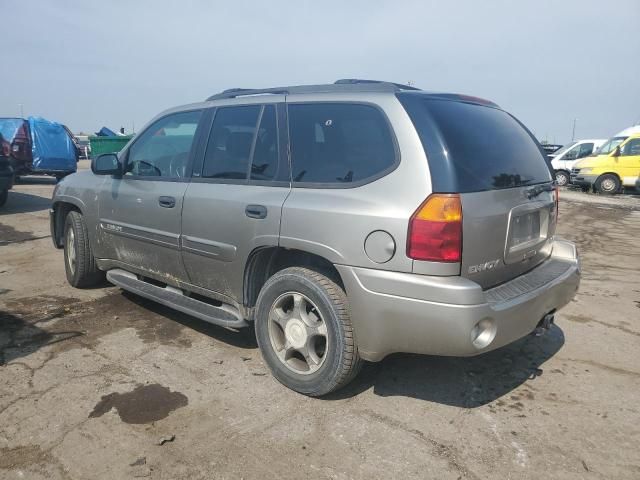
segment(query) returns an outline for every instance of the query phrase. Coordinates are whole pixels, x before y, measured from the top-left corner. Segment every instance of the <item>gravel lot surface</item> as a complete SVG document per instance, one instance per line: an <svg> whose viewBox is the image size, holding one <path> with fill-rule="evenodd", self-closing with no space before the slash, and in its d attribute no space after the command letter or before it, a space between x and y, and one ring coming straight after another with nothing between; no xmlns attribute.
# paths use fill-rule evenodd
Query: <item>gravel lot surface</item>
<svg viewBox="0 0 640 480"><path fill-rule="evenodd" d="M635 196L608 198L563 190L561 197L559 234L578 243L583 259L583 283L575 300L556 316L557 325L545 337L529 337L497 351L475 358L458 359L396 354L377 364L368 364L352 385L327 399L309 399L283 388L270 376L250 333L235 333L201 322L108 286L77 291L66 284L61 251L53 249L49 236L47 210L54 182L34 177L15 187L0 214L0 478L57 479L210 479L389 478L484 479L489 478L640 479L640 200Z"/></svg>

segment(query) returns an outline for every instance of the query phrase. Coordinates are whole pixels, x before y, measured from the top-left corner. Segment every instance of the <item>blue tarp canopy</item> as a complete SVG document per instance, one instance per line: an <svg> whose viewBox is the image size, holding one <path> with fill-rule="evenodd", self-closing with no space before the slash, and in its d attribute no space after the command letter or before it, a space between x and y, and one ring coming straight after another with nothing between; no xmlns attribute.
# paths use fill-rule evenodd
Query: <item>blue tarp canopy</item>
<svg viewBox="0 0 640 480"><path fill-rule="evenodd" d="M6 141L10 143L12 142L18 130L25 121L21 118L0 118L0 133L4 139Z"/></svg>
<svg viewBox="0 0 640 480"><path fill-rule="evenodd" d="M29 117L28 119L32 141L33 171L50 171L75 172L77 168L77 163L75 146L72 139L62 125L58 123L49 121L40 117Z"/></svg>

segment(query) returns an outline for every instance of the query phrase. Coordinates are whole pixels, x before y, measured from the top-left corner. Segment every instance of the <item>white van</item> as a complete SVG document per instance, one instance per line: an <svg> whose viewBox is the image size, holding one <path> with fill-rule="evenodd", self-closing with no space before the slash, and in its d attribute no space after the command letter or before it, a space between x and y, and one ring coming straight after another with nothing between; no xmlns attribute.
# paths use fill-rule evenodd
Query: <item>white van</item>
<svg viewBox="0 0 640 480"><path fill-rule="evenodd" d="M566 186L570 181L570 173L573 166L577 161L592 154L602 145L606 142L606 139L586 139L568 144L557 152L551 161L551 164L554 170L556 182L560 186Z"/></svg>

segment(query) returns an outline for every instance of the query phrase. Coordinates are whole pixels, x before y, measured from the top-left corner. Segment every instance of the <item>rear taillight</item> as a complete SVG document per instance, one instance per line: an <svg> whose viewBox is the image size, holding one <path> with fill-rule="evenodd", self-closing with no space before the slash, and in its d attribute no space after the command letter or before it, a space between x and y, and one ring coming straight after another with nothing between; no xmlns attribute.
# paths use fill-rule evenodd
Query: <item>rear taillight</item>
<svg viewBox="0 0 640 480"><path fill-rule="evenodd" d="M462 208L459 194L432 194L427 199L416 211L411 218L409 224L407 243L407 256L416 260L421 260L443 262L457 262L461 261L462 239Z"/></svg>

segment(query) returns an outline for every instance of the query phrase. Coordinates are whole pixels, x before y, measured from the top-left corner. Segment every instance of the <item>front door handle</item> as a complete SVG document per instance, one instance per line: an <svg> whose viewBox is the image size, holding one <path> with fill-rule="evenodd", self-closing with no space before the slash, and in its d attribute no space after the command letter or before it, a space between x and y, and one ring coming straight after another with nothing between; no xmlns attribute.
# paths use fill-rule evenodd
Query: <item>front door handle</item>
<svg viewBox="0 0 640 480"><path fill-rule="evenodd" d="M162 207L167 208L171 208L175 207L176 203L176 199L174 197L168 196L160 196L159 199L159 205Z"/></svg>
<svg viewBox="0 0 640 480"><path fill-rule="evenodd" d="M245 212L247 216L251 218L262 219L266 218L267 214L267 208L262 205L247 205Z"/></svg>

